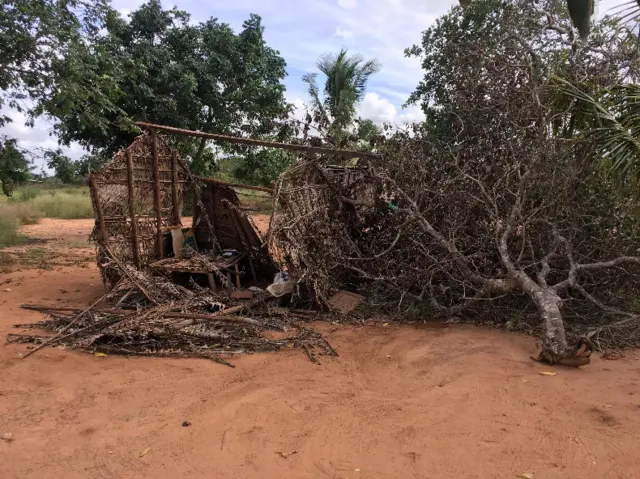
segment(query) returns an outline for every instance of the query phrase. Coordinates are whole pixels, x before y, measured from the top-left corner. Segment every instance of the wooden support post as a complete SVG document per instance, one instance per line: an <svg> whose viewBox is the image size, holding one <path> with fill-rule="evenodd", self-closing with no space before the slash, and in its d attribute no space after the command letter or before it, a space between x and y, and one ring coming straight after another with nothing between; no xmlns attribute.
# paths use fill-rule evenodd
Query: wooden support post
<svg viewBox="0 0 640 479"><path fill-rule="evenodd" d="M192 183L192 190L191 194L192 198L192 227L194 230L195 235L195 228L198 222L199 217L198 200L198 187L196 183Z"/></svg>
<svg viewBox="0 0 640 479"><path fill-rule="evenodd" d="M236 281L236 287L239 289L241 289L240 273L239 268L237 262L234 266Z"/></svg>
<svg viewBox="0 0 640 479"><path fill-rule="evenodd" d="M207 276L208 281L210 290L214 293L218 292L217 291L217 290L214 278L212 273L208 273Z"/></svg>
<svg viewBox="0 0 640 479"><path fill-rule="evenodd" d="M254 264L253 259L251 254L248 255L249 260L249 264L252 275L253 281L256 286L258 282L258 280Z"/></svg>
<svg viewBox="0 0 640 479"><path fill-rule="evenodd" d="M172 181L171 186L174 220L176 226L181 224L181 214L180 207L178 199L178 185L179 181L178 172L178 167L177 154L174 150L171 156L171 165Z"/></svg>
<svg viewBox="0 0 640 479"><path fill-rule="evenodd" d="M104 219L104 216L100 200L99 195L95 182L95 178L93 174L89 175L89 180L96 209L96 213L98 221L98 226L103 243L108 246L109 239L108 236Z"/></svg>
<svg viewBox="0 0 640 479"><path fill-rule="evenodd" d="M230 294L232 290L232 284L230 271L226 273L227 285L227 290Z"/></svg>
<svg viewBox="0 0 640 479"><path fill-rule="evenodd" d="M134 183L133 170L133 163L131 151L128 147L126 150L127 166L128 199L128 204L131 224L131 228L133 248L133 256L136 267L140 269L141 265L139 247L137 221L135 213Z"/></svg>
<svg viewBox="0 0 640 479"><path fill-rule="evenodd" d="M217 219L216 215L217 193L217 187L214 185L209 185L210 201L210 209L211 213L209 218L211 225L211 234L215 237L212 240L212 250L214 246L215 248L216 243L219 243L219 239L217 237ZM219 253L214 250L214 254Z"/></svg>
<svg viewBox="0 0 640 479"><path fill-rule="evenodd" d="M151 130L152 144L152 169L154 185L154 206L156 217L157 252L159 259L163 259L164 255L163 248L162 217L160 195L160 184L157 145L157 133L155 129Z"/></svg>

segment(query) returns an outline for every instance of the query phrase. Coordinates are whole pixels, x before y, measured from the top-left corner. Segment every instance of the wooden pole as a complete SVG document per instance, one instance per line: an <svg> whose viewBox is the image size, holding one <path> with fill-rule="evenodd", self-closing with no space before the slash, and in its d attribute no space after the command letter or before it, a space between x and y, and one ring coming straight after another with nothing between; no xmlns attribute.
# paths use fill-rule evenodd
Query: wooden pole
<svg viewBox="0 0 640 479"><path fill-rule="evenodd" d="M217 290L214 278L212 273L208 273L207 276L209 287L212 292L216 294Z"/></svg>
<svg viewBox="0 0 640 479"><path fill-rule="evenodd" d="M212 184L209 185L210 201L210 211L209 218L211 225L211 234L213 235L212 242L212 251L213 249L215 254L220 252L214 250L215 245L220 242L217 236L217 224L216 205L217 203L216 198L218 189Z"/></svg>
<svg viewBox="0 0 640 479"><path fill-rule="evenodd" d="M246 138L195 131L160 125L143 122L136 122L136 125L143 128L154 129L171 133L195 137L206 138L234 143L255 145L294 151L300 151L347 157L366 158L381 158L381 155L362 151L344 150L322 147L318 147L303 145L298 145Z"/></svg>
<svg viewBox="0 0 640 479"><path fill-rule="evenodd" d="M152 169L154 185L154 206L156 217L157 253L159 258L163 259L164 255L163 248L162 219L160 196L160 184L158 160L157 147L157 134L155 129L151 130L152 142Z"/></svg>
<svg viewBox="0 0 640 479"><path fill-rule="evenodd" d="M171 157L171 163L172 181L171 186L174 220L176 226L181 224L181 214L180 207L178 199L178 183L179 185L178 168L177 153L173 150Z"/></svg>
<svg viewBox="0 0 640 479"><path fill-rule="evenodd" d="M96 209L96 213L98 221L98 225L102 241L107 246L109 241L105 223L104 216L101 204L98 191L95 182L95 178L93 174L90 174L89 179L90 184L95 205Z"/></svg>
<svg viewBox="0 0 640 479"><path fill-rule="evenodd" d="M141 265L139 249L137 222L135 211L134 183L133 170L133 161L131 152L129 148L126 149L127 167L128 199L129 213L130 215L134 261L137 269L140 269Z"/></svg>

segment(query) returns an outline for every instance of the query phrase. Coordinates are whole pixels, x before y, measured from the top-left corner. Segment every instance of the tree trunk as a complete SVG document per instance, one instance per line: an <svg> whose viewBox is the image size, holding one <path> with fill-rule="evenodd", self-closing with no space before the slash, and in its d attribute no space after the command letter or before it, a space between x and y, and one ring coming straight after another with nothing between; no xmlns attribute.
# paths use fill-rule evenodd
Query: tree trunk
<svg viewBox="0 0 640 479"><path fill-rule="evenodd" d="M561 299L553 292L544 292L539 295L539 299L534 297L534 301L541 315L543 330L543 340L541 358L552 364L556 363L561 359L566 358L569 354L569 348L567 342L563 321L559 306Z"/></svg>
<svg viewBox="0 0 640 479"><path fill-rule="evenodd" d="M536 306L540 314L542 321L542 337L543 341L540 359L544 360L552 364L556 363L561 359L566 358L570 353L566 337L564 325L560 308L562 300L554 291L539 285L523 273L518 278L523 290L532 300Z"/></svg>

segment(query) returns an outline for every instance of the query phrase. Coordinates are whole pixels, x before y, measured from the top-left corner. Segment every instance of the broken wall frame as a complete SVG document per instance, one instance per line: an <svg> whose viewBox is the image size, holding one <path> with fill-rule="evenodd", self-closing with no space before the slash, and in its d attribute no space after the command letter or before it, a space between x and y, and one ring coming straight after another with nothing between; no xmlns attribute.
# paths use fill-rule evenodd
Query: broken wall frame
<svg viewBox="0 0 640 479"><path fill-rule="evenodd" d="M90 175L89 184L97 223L92 234L93 239L123 262L133 264L139 269L158 259L162 259L167 251L168 233L172 228L181 227L182 200L189 178L189 172L176 151L169 146L165 138L152 131L141 135L128 147L119 152L99 170Z"/></svg>

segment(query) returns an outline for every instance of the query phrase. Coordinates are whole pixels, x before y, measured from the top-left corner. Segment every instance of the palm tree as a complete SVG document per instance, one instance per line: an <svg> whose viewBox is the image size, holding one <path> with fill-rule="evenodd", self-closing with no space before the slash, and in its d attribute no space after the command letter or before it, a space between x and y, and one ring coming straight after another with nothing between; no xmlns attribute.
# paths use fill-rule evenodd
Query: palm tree
<svg viewBox="0 0 640 479"><path fill-rule="evenodd" d="M380 65L377 59L366 60L360 55L349 55L347 49L343 48L336 54L327 53L321 56L317 62L317 66L321 73L326 76L322 97L317 80L317 73L305 74L302 80L309 85L309 93L315 118L320 127L326 129L336 144L354 120L357 104L364 96L368 80L371 75L379 71Z"/></svg>

